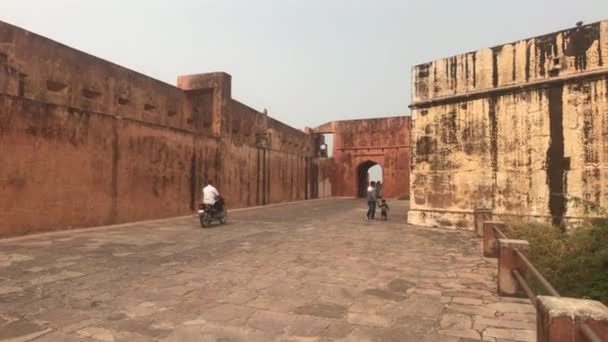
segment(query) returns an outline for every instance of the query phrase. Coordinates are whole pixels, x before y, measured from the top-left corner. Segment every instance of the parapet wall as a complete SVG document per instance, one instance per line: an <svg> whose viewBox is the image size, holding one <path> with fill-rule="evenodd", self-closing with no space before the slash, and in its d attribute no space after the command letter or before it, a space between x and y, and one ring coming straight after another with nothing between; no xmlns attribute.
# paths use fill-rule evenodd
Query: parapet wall
<svg viewBox="0 0 608 342"><path fill-rule="evenodd" d="M566 198L577 197L595 202L605 207L608 203L608 179L604 171L608 165L608 139L608 21L596 23L419 65L413 68L413 137L412 202L409 220L415 224L472 227L472 211L478 207L489 207L500 215L518 215L546 219L560 225L566 219L584 214L581 208L576 207Z"/></svg>
<svg viewBox="0 0 608 342"><path fill-rule="evenodd" d="M231 98L231 77L223 72L179 77L177 88L0 21L0 166L0 236L14 235L75 227L83 227L173 216L191 213L199 200L202 182L213 179L231 208L310 198L319 191L311 181L314 161L312 136L290 127Z"/></svg>
<svg viewBox="0 0 608 342"><path fill-rule="evenodd" d="M187 95L178 88L66 46L38 35L0 21L0 88L2 94L17 96L41 102L71 107L98 113L109 113L121 117L174 128L185 129L193 128L189 123L191 108L186 100Z"/></svg>
<svg viewBox="0 0 608 342"><path fill-rule="evenodd" d="M585 72L604 70L608 61L608 20L523 40L437 60L416 66L412 68L412 101L416 108L424 101L438 102L442 99L456 95L473 94L477 92L507 86L519 86L552 80L557 76L572 76Z"/></svg>

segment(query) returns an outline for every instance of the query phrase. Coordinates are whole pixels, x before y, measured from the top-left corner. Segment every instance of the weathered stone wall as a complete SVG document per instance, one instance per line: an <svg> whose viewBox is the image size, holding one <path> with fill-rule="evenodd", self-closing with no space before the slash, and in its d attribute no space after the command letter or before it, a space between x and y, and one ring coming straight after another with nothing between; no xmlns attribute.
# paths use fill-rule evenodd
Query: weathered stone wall
<svg viewBox="0 0 608 342"><path fill-rule="evenodd" d="M315 194L317 198L328 198L333 197L332 183L335 177L335 160L332 158L320 158L315 160L314 166L315 168L313 177L314 177L315 188L317 189L317 193Z"/></svg>
<svg viewBox="0 0 608 342"><path fill-rule="evenodd" d="M309 198L318 191L310 180L314 153L311 135L289 127L232 99L230 74L216 73L179 77L177 88L65 46L0 21L0 236L24 234L29 232L91 226L180 215L192 212L200 198L202 182L213 178L231 208Z"/></svg>
<svg viewBox="0 0 608 342"><path fill-rule="evenodd" d="M354 197L358 196L359 178L358 170L361 165L370 164L379 164L383 171L384 196L390 198L409 193L410 161L410 139L411 121L409 116L329 122L314 129L316 133L334 133L333 142L333 171L334 175L331 179L331 189L333 196Z"/></svg>
<svg viewBox="0 0 608 342"><path fill-rule="evenodd" d="M581 211L566 200L569 195L608 204L604 165L608 159L603 124L607 117L608 22L601 22L423 64L413 68L413 138L412 203L409 221L416 224L471 227L474 207L489 207L499 214L523 215L549 219L559 224L560 218L581 215Z"/></svg>

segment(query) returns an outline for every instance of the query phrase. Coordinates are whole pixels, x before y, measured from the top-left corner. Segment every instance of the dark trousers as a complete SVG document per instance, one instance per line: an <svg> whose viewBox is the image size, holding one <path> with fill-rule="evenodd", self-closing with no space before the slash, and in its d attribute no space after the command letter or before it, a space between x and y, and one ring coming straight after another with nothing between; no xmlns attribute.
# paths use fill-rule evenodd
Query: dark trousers
<svg viewBox="0 0 608 342"><path fill-rule="evenodd" d="M217 201L212 205L214 209L218 212L222 212L223 211L223 207L224 205L223 201Z"/></svg>
<svg viewBox="0 0 608 342"><path fill-rule="evenodd" d="M376 206L376 202L374 201L368 201L368 205L367 218L370 219L375 219Z"/></svg>

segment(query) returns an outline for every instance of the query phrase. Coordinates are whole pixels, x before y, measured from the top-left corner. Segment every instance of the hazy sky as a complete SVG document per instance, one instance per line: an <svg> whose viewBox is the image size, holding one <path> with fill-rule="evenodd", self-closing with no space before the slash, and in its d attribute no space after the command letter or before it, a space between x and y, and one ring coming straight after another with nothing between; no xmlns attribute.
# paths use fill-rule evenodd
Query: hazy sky
<svg viewBox="0 0 608 342"><path fill-rule="evenodd" d="M409 114L410 68L414 65L435 59L571 27L578 21L590 22L608 18L608 0L513 0L509 1L479 0L410 1L404 0L189 0L160 1L150 0L112 0L96 1L74 0L0 0L0 19L169 83L175 84L176 75L224 70L233 76L233 98L257 109L268 108L270 115L295 127L314 126L330 120Z"/></svg>

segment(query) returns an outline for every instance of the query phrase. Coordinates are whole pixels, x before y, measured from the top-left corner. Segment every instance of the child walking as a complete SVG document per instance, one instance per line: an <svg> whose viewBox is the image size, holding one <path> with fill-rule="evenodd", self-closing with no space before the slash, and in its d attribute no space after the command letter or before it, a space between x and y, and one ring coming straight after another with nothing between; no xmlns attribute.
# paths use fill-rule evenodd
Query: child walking
<svg viewBox="0 0 608 342"><path fill-rule="evenodd" d="M381 203L379 206L379 207L381 210L381 219L386 221L388 218L388 211L390 210L388 205L386 204L386 200L382 199Z"/></svg>

